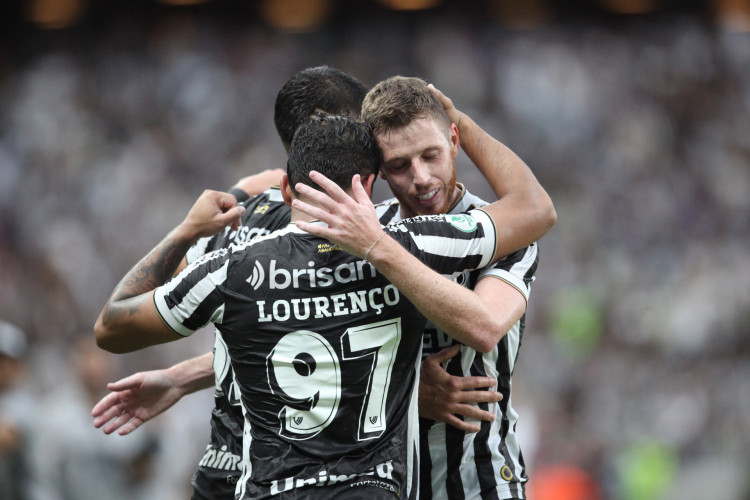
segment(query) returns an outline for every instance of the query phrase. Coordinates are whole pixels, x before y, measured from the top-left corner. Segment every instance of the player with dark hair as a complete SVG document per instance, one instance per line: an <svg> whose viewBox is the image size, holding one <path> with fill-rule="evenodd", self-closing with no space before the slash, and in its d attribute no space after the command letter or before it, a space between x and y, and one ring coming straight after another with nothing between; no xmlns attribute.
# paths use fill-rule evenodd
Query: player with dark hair
<svg viewBox="0 0 750 500"><path fill-rule="evenodd" d="M320 66L302 70L286 83L279 92L276 99L274 121L277 131L288 153L295 132L300 125L312 117L335 114L355 118L359 116L361 104L368 89L356 78L340 70L327 66Z"/></svg>
<svg viewBox="0 0 750 500"><path fill-rule="evenodd" d="M107 386L112 391L93 408L94 425L109 433L118 430L121 435L127 434L176 403L182 396L215 385L215 403L210 419L211 430L209 442L192 479L193 499L234 498L235 486L241 472L243 415L232 368L223 338L216 334L213 352L177 364L167 369L136 373ZM350 115L357 114L368 88L354 77L328 65L302 69L289 79L277 94L274 118L281 141L288 153L294 132L299 125L322 113ZM164 263L163 272L172 275L206 253L268 234L287 225L290 217L289 207L285 204L278 184L262 192L257 188L279 182L285 170L276 169L243 178L230 191L245 208L240 227L226 229L213 236L202 238L184 252L173 253L170 261Z"/></svg>

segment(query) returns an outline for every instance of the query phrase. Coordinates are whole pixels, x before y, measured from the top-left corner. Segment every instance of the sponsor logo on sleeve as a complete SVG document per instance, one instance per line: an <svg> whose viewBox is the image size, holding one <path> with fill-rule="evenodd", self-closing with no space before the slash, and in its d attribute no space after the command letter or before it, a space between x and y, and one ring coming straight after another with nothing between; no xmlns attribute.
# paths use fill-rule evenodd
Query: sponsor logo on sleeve
<svg viewBox="0 0 750 500"><path fill-rule="evenodd" d="M471 232L475 231L477 227L477 223L471 216L464 214L460 214L456 215L446 215L446 220L453 226L457 229L464 232Z"/></svg>

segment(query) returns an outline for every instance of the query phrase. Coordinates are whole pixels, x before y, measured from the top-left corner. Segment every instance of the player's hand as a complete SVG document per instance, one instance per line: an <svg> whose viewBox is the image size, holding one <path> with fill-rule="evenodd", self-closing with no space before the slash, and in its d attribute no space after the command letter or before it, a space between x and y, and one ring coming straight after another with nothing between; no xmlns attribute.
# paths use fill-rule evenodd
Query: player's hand
<svg viewBox="0 0 750 500"><path fill-rule="evenodd" d="M178 228L194 240L206 236L211 236L217 233L228 225L234 230L238 229L241 224L241 216L245 213L245 208L237 203L236 198L231 194L219 191L205 190L192 207L183 221Z"/></svg>
<svg viewBox="0 0 750 500"><path fill-rule="evenodd" d="M301 183L296 186L297 193L312 201L307 203L299 199L294 199L292 205L296 209L326 223L328 227L301 221L296 222L297 227L307 232L327 239L353 255L363 257L374 241L383 235L383 231L370 198L362 185L358 174L352 178L353 197L348 194L339 186L319 172L311 171L309 178L324 188L326 192L319 191Z"/></svg>
<svg viewBox="0 0 750 500"><path fill-rule="evenodd" d="M451 99L444 94L432 84L429 84L428 87L430 90L438 99L443 106L451 121L453 123L460 129L460 124L463 113L458 110L454 105Z"/></svg>
<svg viewBox="0 0 750 500"><path fill-rule="evenodd" d="M442 350L421 362L418 404L420 417L441 421L466 432L476 432L480 430L480 423L472 423L465 420L494 421L494 413L482 410L475 404L480 402L493 403L502 400L502 394L490 389L496 386L497 380L492 377L460 377L452 376L441 365L458 354L461 346L457 344ZM489 389L481 391L475 390L483 388Z"/></svg>
<svg viewBox="0 0 750 500"><path fill-rule="evenodd" d="M286 173L283 169L268 169L259 173L244 177L237 182L232 188L238 188L246 192L251 197L259 194L270 188L271 186L280 184L281 177Z"/></svg>
<svg viewBox="0 0 750 500"><path fill-rule="evenodd" d="M183 396L183 392L170 378L166 369L144 372L140 372L113 383L109 383L107 387L111 392L99 401L91 411L94 418L94 427L101 428L106 435L118 430L118 435L127 435L149 420L171 407Z"/></svg>

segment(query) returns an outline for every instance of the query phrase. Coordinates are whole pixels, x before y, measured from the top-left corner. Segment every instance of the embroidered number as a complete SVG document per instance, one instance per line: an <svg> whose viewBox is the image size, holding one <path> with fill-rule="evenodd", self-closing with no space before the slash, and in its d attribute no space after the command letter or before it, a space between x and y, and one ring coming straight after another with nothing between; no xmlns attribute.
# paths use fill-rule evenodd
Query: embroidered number
<svg viewBox="0 0 750 500"><path fill-rule="evenodd" d="M341 363L350 360L371 359L366 391L360 409L358 440L365 440L379 437L386 428L386 399L390 383L394 359L401 336L400 318L347 329L341 338L341 358L326 339L314 332L302 330L288 333L279 341L267 358L267 374L271 391L286 403L279 413L281 424L280 435L292 439L301 440L313 437L330 425L336 415L341 399Z"/></svg>

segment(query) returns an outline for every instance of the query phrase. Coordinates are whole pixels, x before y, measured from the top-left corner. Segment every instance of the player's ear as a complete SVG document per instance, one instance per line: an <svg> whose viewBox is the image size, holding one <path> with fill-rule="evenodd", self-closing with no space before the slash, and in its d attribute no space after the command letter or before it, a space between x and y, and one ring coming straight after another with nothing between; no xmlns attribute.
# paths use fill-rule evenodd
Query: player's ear
<svg viewBox="0 0 750 500"><path fill-rule="evenodd" d="M372 197L372 191L374 183L376 179L376 174L369 174L366 178L361 178L361 182L363 187L370 198Z"/></svg>
<svg viewBox="0 0 750 500"><path fill-rule="evenodd" d="M281 179L281 190L282 196L286 205L291 206L291 202L293 198L293 193L290 186L287 174L284 174Z"/></svg>
<svg viewBox="0 0 750 500"><path fill-rule="evenodd" d="M457 158L460 148L460 141L459 134L456 124L451 123L449 134L449 139L451 146L450 148L453 159Z"/></svg>

